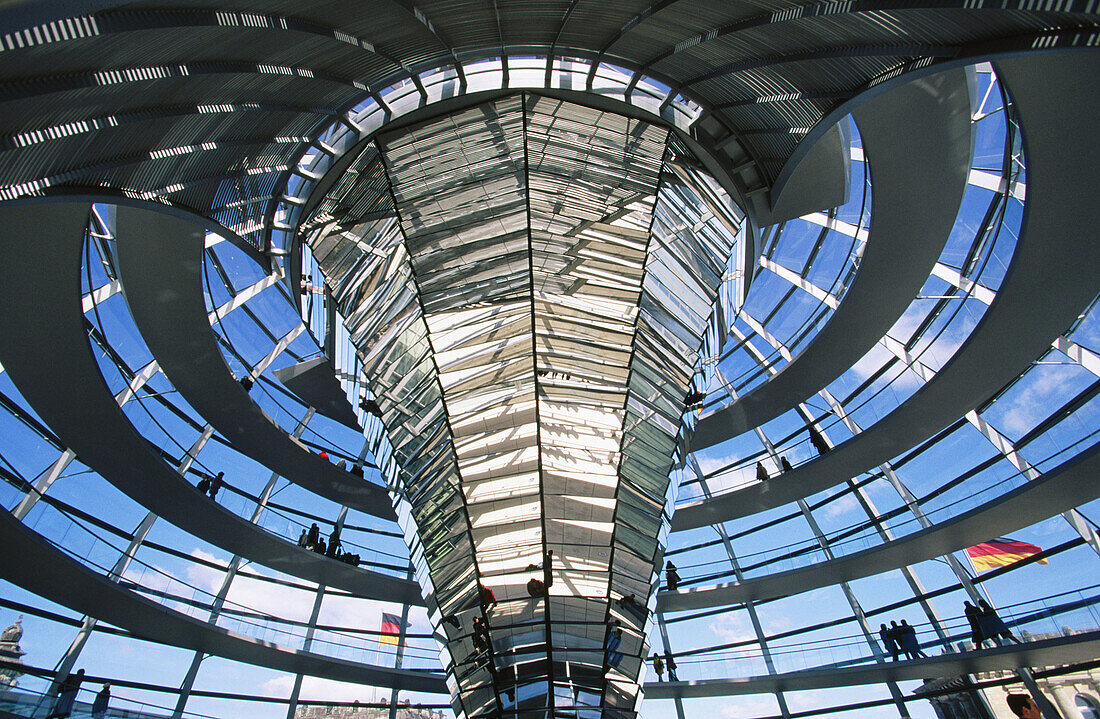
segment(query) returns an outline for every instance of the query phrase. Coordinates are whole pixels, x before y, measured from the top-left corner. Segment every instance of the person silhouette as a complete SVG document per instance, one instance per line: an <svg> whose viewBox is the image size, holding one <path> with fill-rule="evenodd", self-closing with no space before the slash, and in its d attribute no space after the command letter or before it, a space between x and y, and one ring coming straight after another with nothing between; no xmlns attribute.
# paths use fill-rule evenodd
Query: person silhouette
<svg viewBox="0 0 1100 719"><path fill-rule="evenodd" d="M93 703L91 712L93 719L104 719L108 710L110 698L110 684L105 682L100 692L96 696Z"/></svg>
<svg viewBox="0 0 1100 719"><path fill-rule="evenodd" d="M982 631L981 620L982 610L968 601L964 601L964 615L967 620L971 630L971 641L976 649L981 649L986 639Z"/></svg>
<svg viewBox="0 0 1100 719"><path fill-rule="evenodd" d="M209 491L209 496L212 500L216 500L217 494L223 484L224 472L219 472L210 480Z"/></svg>
<svg viewBox="0 0 1100 719"><path fill-rule="evenodd" d="M672 591L676 591L681 580L678 574L677 568L670 559L666 564L665 572L666 574L666 582L667 590Z"/></svg>
<svg viewBox="0 0 1100 719"><path fill-rule="evenodd" d="M623 655L617 650L621 643L622 637L622 629L616 626L612 628L608 635L605 645L607 653L607 666L611 668L616 668L621 661Z"/></svg>
<svg viewBox="0 0 1100 719"><path fill-rule="evenodd" d="M903 619L901 622L900 642L902 651L904 651L908 659L927 658L927 656L920 648L915 629Z"/></svg>
<svg viewBox="0 0 1100 719"><path fill-rule="evenodd" d="M879 636L884 648L891 656L892 661L897 661L899 657L899 646L897 640L891 631L884 622L880 626Z"/></svg>
<svg viewBox="0 0 1100 719"><path fill-rule="evenodd" d="M981 614L979 623L983 637L993 640L996 644L1001 644L1000 639L1008 639L1017 644L1022 643L1011 631L1005 623L1000 618L996 611L984 600L979 599L978 605L981 611Z"/></svg>
<svg viewBox="0 0 1100 719"><path fill-rule="evenodd" d="M70 716L85 673L85 669L79 669L76 673L67 675L57 687L58 697L53 710L47 719L64 719Z"/></svg>

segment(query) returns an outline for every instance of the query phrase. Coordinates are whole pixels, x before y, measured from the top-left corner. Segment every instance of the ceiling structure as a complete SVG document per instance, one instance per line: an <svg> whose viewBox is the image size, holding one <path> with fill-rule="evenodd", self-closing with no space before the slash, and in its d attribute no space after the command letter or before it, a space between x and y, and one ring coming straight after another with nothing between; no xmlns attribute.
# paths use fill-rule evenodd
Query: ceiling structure
<svg viewBox="0 0 1100 719"><path fill-rule="evenodd" d="M94 238L108 273L103 298L121 290L155 365L207 428L192 450L214 437L274 471L247 530L230 539L193 518L178 526L235 554L224 592L244 557L315 582L353 593L411 600L408 575L385 575L367 592L368 574L277 559L282 550L258 525L278 475L341 505L337 533L349 509L399 523L436 637L444 647L431 678L366 674L363 681L440 689L444 674L456 716L515 716L555 707L562 716L636 716L677 491L687 477L685 530L713 522L726 545L736 587L746 586L722 521L795 502L832 560L802 489L753 487L711 500L708 481L730 473L702 469L698 452L754 432L769 463L779 459L763 425L796 409L802 426L821 426L802 401L825 387L805 365L831 376L854 365L894 323L939 265L979 144L970 126L985 104L968 65L1000 61L1024 99L1035 81L1010 63L1037 57L1071 57L1059 67L1077 73L1076 57L1094 57L1100 23L1090 2L974 9L971 3L838 2L386 3L154 3L92 0L69 5L14 1L0 9L0 194L29 237L35 222L50 222L50 198L92 208L82 293L91 293ZM212 231L248 262L256 296L276 285L307 321L354 405L362 394L366 446L337 446L350 460L345 468L320 463L300 437L311 416L283 416L236 387L241 375L257 380L308 327L269 334L262 361L242 363L225 316L251 298L220 300L208 277L219 271L233 295L234 270L211 259ZM849 229L853 242L837 285L821 290L809 275L822 240L793 284L813 296L818 312L802 347L783 346L783 301L761 322L743 311L764 268L776 274L784 221L823 211L836 231L851 193L867 201ZM841 460L869 443L800 470L824 490L888 460L943 429L928 422L904 448L886 428L883 460ZM12 383L68 449L89 441L37 389L36 363L8 361ZM80 459L125 493L144 491L116 460L88 444ZM192 452L142 460L172 483L187 473ZM1061 301L1062 314L1084 316L1096 289L1082 278ZM753 352L754 380L726 377L728 356ZM774 675L752 602L770 598L735 589ZM746 326L782 357L790 373L754 348ZM973 402L960 398L953 422L1002 389L1004 381ZM922 365L901 348L902 360L930 382L940 368ZM713 600L672 595L662 599L671 611ZM172 509L152 495L138 501L174 524ZM866 162L875 184L849 177L851 161ZM1030 355L993 376L1014 380L1035 357ZM347 425L350 415L329 387L330 414ZM698 390L708 401L701 420L684 401ZM115 418L104 389L87 402ZM617 662L607 644L615 626L624 632ZM478 647L474 618L487 622L488 647ZM905 201L915 188L941 181L938 192ZM972 292L968 258L954 288ZM924 208L935 217L914 229L908 218ZM23 498L12 511L21 520L36 501ZM843 322L865 325L865 339L843 330ZM1033 150L1050 120L1035 119ZM1015 122L1029 141L1024 101ZM790 716L781 689L771 689L783 716ZM1004 157L1021 154L1010 129ZM194 312L170 319L185 296ZM899 256L912 277L889 274ZM36 484L43 495L64 467ZM387 485L396 511L377 503ZM117 436L142 444L123 422ZM225 594L210 603L214 624ZM851 424L841 401L830 410ZM313 324L314 297L325 319Z"/></svg>

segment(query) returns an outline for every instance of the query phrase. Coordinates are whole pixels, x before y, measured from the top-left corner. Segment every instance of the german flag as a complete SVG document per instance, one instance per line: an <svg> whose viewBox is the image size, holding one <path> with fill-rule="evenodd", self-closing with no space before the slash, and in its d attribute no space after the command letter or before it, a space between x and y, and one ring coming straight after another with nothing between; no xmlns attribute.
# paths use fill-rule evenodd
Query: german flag
<svg viewBox="0 0 1100 719"><path fill-rule="evenodd" d="M398 615L386 613L382 613L381 618L381 622L379 644L398 644L398 638L402 624L402 620Z"/></svg>
<svg viewBox="0 0 1100 719"><path fill-rule="evenodd" d="M1004 537L994 539L965 549L967 555L971 560L977 572L983 572L999 567L1007 566L1032 556L1043 551L1040 547L1027 543ZM1039 559L1037 564L1048 564L1047 559Z"/></svg>

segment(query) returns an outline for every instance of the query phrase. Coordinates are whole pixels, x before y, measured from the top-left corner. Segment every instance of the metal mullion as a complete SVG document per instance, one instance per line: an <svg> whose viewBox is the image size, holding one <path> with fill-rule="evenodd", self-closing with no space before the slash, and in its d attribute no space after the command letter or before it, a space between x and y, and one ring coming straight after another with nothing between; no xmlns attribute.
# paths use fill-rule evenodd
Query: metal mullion
<svg viewBox="0 0 1100 719"><path fill-rule="evenodd" d="M798 274L804 279L808 276L828 236L829 230L828 226L822 226L814 243L803 262L803 268ZM831 219L835 217L836 211L834 207L827 212L827 217ZM840 268L841 273L847 263Z"/></svg>
<svg viewBox="0 0 1100 719"><path fill-rule="evenodd" d="M663 643L668 653L670 660L673 653L671 647L666 625L663 611L658 610L656 614L659 628ZM685 719L683 704L683 699L679 696L675 696L674 701L677 715L677 719ZM781 703L781 707L785 708L785 703ZM670 682L671 680L671 668L670 670ZM788 716L784 713L784 719Z"/></svg>
<svg viewBox="0 0 1100 719"><path fill-rule="evenodd" d="M402 606L401 621L399 628L399 634L395 660L395 669L400 669L403 657L407 636L407 627L410 604L404 602ZM391 690L389 719L397 719L396 715L398 703L398 688L394 686ZM406 580L412 580L414 571L414 565L410 562L406 576ZM288 719L294 718L288 714Z"/></svg>
<svg viewBox="0 0 1100 719"><path fill-rule="evenodd" d="M12 514L16 519L23 520L31 509L48 490L52 484L56 481L77 456L71 449L66 448L48 470L41 473L36 479L33 485L16 507L12 510Z"/></svg>
<svg viewBox="0 0 1100 719"><path fill-rule="evenodd" d="M1021 472L1029 482L1043 476L1038 470L1020 455L1011 441L994 428L974 411L967 413L967 418L982 435L986 437L1002 455L1006 459ZM1075 508L1062 513L1062 516L1096 553L1100 555L1100 535Z"/></svg>
<svg viewBox="0 0 1100 719"><path fill-rule="evenodd" d="M1024 474L1028 482L1042 475L1018 453L1012 442L985 421L976 410L972 410L965 415L967 421L979 431L994 447L1005 458ZM1075 508L1062 513L1063 517L1097 554L1100 554L1100 536ZM924 371L918 373L923 377L926 372L936 373L915 359L914 363ZM824 390L821 394L831 404L837 401ZM897 355L898 349L886 343L885 346ZM840 414L842 420L849 421L844 414ZM1053 343L1056 348L1061 337ZM904 362L905 357L897 356ZM901 498L906 499L904 493Z"/></svg>
<svg viewBox="0 0 1100 719"><path fill-rule="evenodd" d="M870 648L875 661L881 663L884 659L861 606L851 589L847 581L841 581L839 585L848 602ZM829 541L818 525L805 499L798 499L797 504L826 556L827 560L834 559ZM895 681L887 681L887 686L902 717L908 716L903 697ZM776 451L761 428L755 426L754 431L763 444L774 462L778 464ZM736 401L736 395L731 389L731 395Z"/></svg>
<svg viewBox="0 0 1100 719"><path fill-rule="evenodd" d="M994 191L993 197L966 256L960 266L960 272L964 275L971 275L980 252L993 228L994 215L998 215L997 229L998 234L1002 224L1012 186L1013 150L1018 131L1014 122L1011 111L1012 106L1005 87L996 78L995 73L991 78L990 86L987 90L987 98L995 83L1001 96L1003 115L1003 121L1005 125L1005 138L1002 156L1001 180L1004 190ZM985 98L981 101L984 105Z"/></svg>
<svg viewBox="0 0 1100 719"><path fill-rule="evenodd" d="M326 591L326 585L320 584L316 588L315 596L304 640L302 651L307 653L311 647L321 607ZM287 719L292 719L296 716L299 697L304 675L296 672L291 694L288 699ZM346 507L342 507L339 521L341 521L346 513Z"/></svg>
<svg viewBox="0 0 1100 719"><path fill-rule="evenodd" d="M940 641L949 652L954 651L943 625L943 621L934 605L923 597L928 593L912 568L907 564L899 568L928 618ZM893 532L883 525L884 517L877 509L865 490L850 478L846 482L855 496L884 543L894 540ZM917 503L915 498L887 462L880 466L881 471L901 497L904 505L923 527L933 526ZM860 427L848 417L844 409L826 390L822 390L821 394L854 434L860 432ZM967 575L952 553L948 553L943 557L964 587L973 590ZM806 421L812 421L812 417L800 406L799 410Z"/></svg>
<svg viewBox="0 0 1100 719"><path fill-rule="evenodd" d="M68 649L55 668L50 694L56 693L61 678L68 676L87 642L98 623L98 618L85 614L80 630ZM122 578L127 568L144 542L158 517L154 512L148 512L135 531L127 548L116 562L106 579L117 584ZM213 427L208 426L177 466L176 470L181 476L185 475L196 457L213 434Z"/></svg>
<svg viewBox="0 0 1100 719"><path fill-rule="evenodd" d="M375 137L373 141L377 152L382 161L389 191L408 264L409 278L413 288L420 314L419 321L425 326L425 338L431 358L439 393L439 403L443 410L443 419L449 439L450 451L455 473L460 485L454 489L462 504L462 511L466 524L465 540L469 545L469 553L473 567L475 583L475 594L479 594L481 585L476 550L472 542L473 529L465 497L461 487L461 475L458 467L457 452L454 442L454 435L446 405L446 398L439 376L439 371L435 361L435 354L430 331L427 327L426 314L407 233L401 218L401 211L394 188L391 170L379 139ZM498 710L503 711L494 667L491 673ZM457 700L462 703L462 694L460 690L456 695ZM454 674L457 685L457 660ZM483 609L482 615L488 625L488 621ZM432 575L432 569L429 563L428 574Z"/></svg>
<svg viewBox="0 0 1100 719"><path fill-rule="evenodd" d="M605 617L605 624L611 620L611 595L615 574L616 535L618 527L618 504L620 487L623 480L620 478L627 433L626 424L629 415L628 408L631 395L630 380L633 374L641 319L640 304L645 292L646 263L643 259L643 270L639 283L635 305L639 307L639 311L635 313L634 324L629 358L626 364L628 371L625 394L621 411L623 416L622 441L617 458L619 465L616 469L616 484L613 496L616 508L613 513L610 549L608 556L607 607ZM653 203L650 214L650 225L644 254L647 258L654 237L653 224L656 218L658 201L662 187L663 174L659 170L653 196ZM610 667L602 672L601 703L605 702L608 691ZM643 632L647 621L643 620L641 642L643 648L640 672L644 673L646 638ZM668 142L672 131L667 131L665 141L665 152L662 158L662 165L669 155ZM644 561L653 562L653 557L647 558L641 557L624 542L623 546ZM637 685L641 691L640 676Z"/></svg>
<svg viewBox="0 0 1100 719"><path fill-rule="evenodd" d="M531 367L535 399L535 444L537 451L537 468L539 487L539 508L542 539L541 544L544 574L552 579L552 568L547 564L549 560L549 543L547 531L546 503L544 499L545 485L545 475L542 452L538 362L539 351L536 321L534 250L532 223L529 146L528 138L529 122L527 107L530 95L524 91L521 95L524 181L524 192L526 219L530 316L531 348L532 352ZM553 659L553 625L551 614L550 587L544 586L544 628L547 668L547 695L546 708L552 712L555 704L555 669ZM518 685L514 696L518 702Z"/></svg>
<svg viewBox="0 0 1100 719"><path fill-rule="evenodd" d="M772 675L777 674L765 634L756 609L756 604L752 599L744 601L744 605L749 615L768 673ZM715 527L720 536L721 540L738 583L744 582L744 577L724 524L718 523ZM705 497L709 498L711 494L707 480L697 462L695 458L690 456L690 464L699 481ZM790 719L790 712L782 691L775 691L776 697L783 719Z"/></svg>
<svg viewBox="0 0 1100 719"><path fill-rule="evenodd" d="M91 290L82 296L82 308L85 313L115 294L121 291L122 287L119 281L115 279L102 286Z"/></svg>
<svg viewBox="0 0 1100 719"><path fill-rule="evenodd" d="M1091 547L1100 553L1100 537L1076 510L1070 510L1062 515ZM952 555L948 555L946 558L950 566L964 588L966 589L972 600L976 601L981 598L971 582L969 576L964 569ZM995 433L1001 440L1007 444L1007 439L1000 435L990 426L978 417L977 413L972 411L966 416L996 447L1004 453L999 443L990 433ZM828 559L833 559L832 555L829 549L828 540L820 530L813 519L809 509L804 500L798 500L799 504L811 525L814 532L826 553ZM930 618L934 618L932 623L943 641L943 634L938 622L938 618L935 614L934 610L921 599L921 593L916 590L919 586L919 580L916 587L912 585L916 578L914 574L911 578L909 573L906 573L907 580L909 580L915 594L925 609L926 613L931 611ZM924 514L915 503L911 505L907 497L913 497L894 474L897 484L891 483L899 493L906 504L917 518L919 522ZM761 430L758 428L755 430L769 448L774 460L775 455L774 448L768 443ZM1021 679L1028 683L1030 681L1030 671L1026 668L1021 668L1020 673ZM854 595L851 594L846 582L842 582L841 585L850 602L854 601ZM872 647L872 651L878 659L877 644L868 636L868 640ZM829 393L823 391L822 396L829 400L836 401ZM812 418L808 415L800 404L800 411L808 421ZM847 422L851 421L843 412L843 408L841 408L841 419ZM861 614L857 613L857 618L865 625L865 618L861 618ZM889 464L888 463L882 467L885 474L888 470ZM1027 468L1032 472L1036 471L1027 463ZM891 684L892 693L896 690L896 685ZM871 517L870 509L865 505L865 509ZM1017 465L1019 469L1026 472L1023 466ZM889 471L888 478L893 475L892 471ZM1012 458L1005 454L1006 458L1012 461ZM1033 480L1034 476L1029 475L1028 478ZM908 571L910 567L906 566L904 569ZM867 629L864 625L864 632L867 633ZM851 426L857 426L852 422ZM1015 449L1011 450L1015 455ZM1018 459L1023 462L1022 458Z"/></svg>
<svg viewBox="0 0 1100 719"><path fill-rule="evenodd" d="M222 584L211 605L210 612L207 623L215 625L233 581L244 560L240 555L234 555L226 568ZM200 650L196 650L190 666L180 687L179 695L172 719L181 719L202 661L206 655ZM257 525L278 480L280 475L272 473L258 501L252 516L249 520L251 524ZM309 407L291 436L295 439L299 439L316 411Z"/></svg>

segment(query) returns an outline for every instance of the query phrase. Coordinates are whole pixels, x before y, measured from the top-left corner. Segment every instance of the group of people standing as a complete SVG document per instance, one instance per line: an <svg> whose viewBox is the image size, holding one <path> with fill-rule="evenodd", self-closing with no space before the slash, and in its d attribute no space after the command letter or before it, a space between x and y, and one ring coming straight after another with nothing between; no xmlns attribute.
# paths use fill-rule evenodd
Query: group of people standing
<svg viewBox="0 0 1100 719"><path fill-rule="evenodd" d="M670 681L674 682L679 681L676 671L676 666L672 653L666 650L663 659L659 653L655 652L652 657L652 663L654 671L656 674L659 682L664 681L663 676L666 667L667 667Z"/></svg>
<svg viewBox="0 0 1100 719"><path fill-rule="evenodd" d="M964 613L971 631L971 639L975 649L982 649L987 640L999 645L1003 639L1017 643L1021 643L991 606L984 600L978 600L978 604L974 605L969 601L964 601ZM889 628L884 624L880 625L879 635L884 647L894 661L898 660L901 653L905 654L907 659L926 658L917 640L915 629L902 619L900 626L893 620Z"/></svg>
<svg viewBox="0 0 1100 719"><path fill-rule="evenodd" d="M756 478L758 481L765 482L770 479L770 474L761 460L756 463ZM781 456L780 459L781 472L784 473L793 470L792 466L785 456Z"/></svg>
<svg viewBox="0 0 1100 719"><path fill-rule="evenodd" d="M1000 645L999 639L1007 639L1019 644L1020 641L1000 618L995 610L984 600L979 599L977 607L968 601L964 602L964 613L970 627L972 643L976 649L981 649L987 640Z"/></svg>
<svg viewBox="0 0 1100 719"><path fill-rule="evenodd" d="M196 488L203 494L209 496L211 500L215 500L218 492L223 484L224 476L224 472L218 472L214 477L202 477L197 483Z"/></svg>
<svg viewBox="0 0 1100 719"><path fill-rule="evenodd" d="M324 538L320 536L320 528L315 522L308 530L302 530L297 542L298 546L306 549L338 560L357 567L361 560L360 556L342 550L340 539L340 528L335 526L331 533L327 544Z"/></svg>
<svg viewBox="0 0 1100 719"><path fill-rule="evenodd" d="M892 660L897 661L901 653L905 654L907 659L926 658L917 639L915 628L910 625L903 618L900 625L895 621L891 621L891 627L881 624L879 635L885 649L891 656Z"/></svg>

